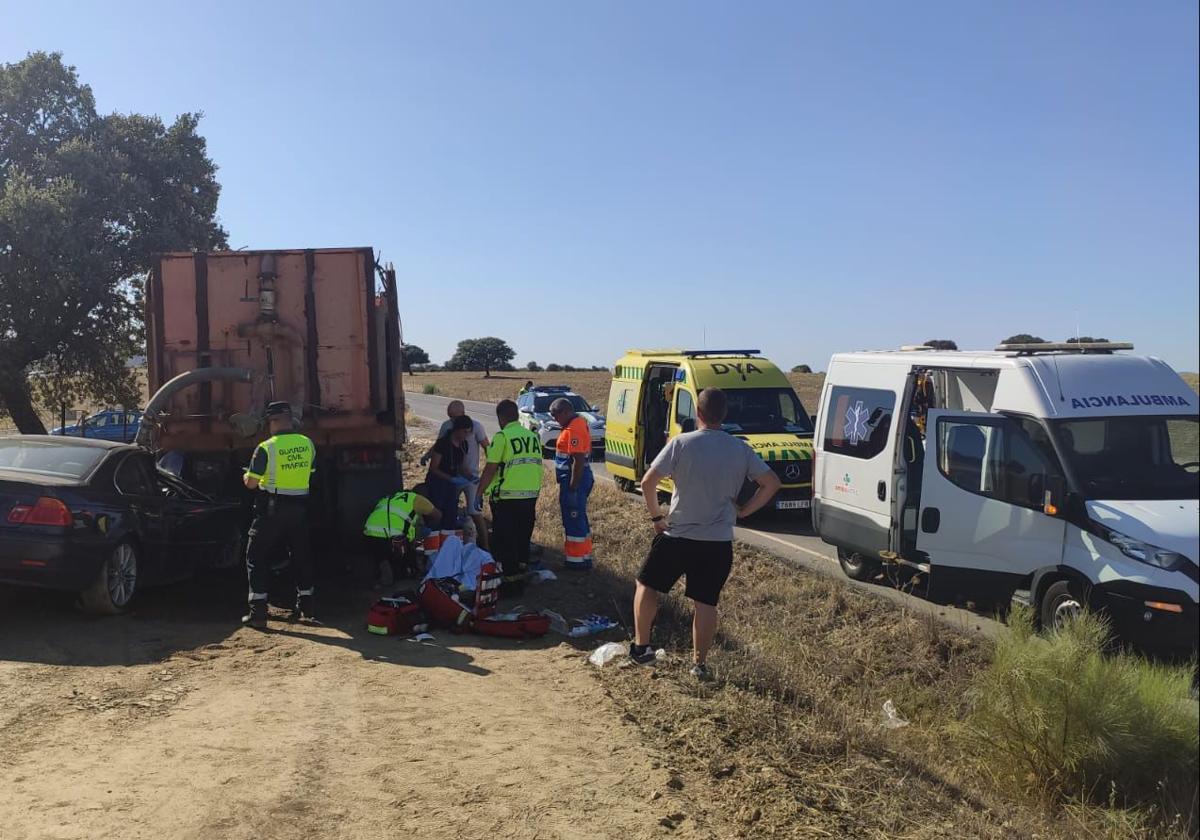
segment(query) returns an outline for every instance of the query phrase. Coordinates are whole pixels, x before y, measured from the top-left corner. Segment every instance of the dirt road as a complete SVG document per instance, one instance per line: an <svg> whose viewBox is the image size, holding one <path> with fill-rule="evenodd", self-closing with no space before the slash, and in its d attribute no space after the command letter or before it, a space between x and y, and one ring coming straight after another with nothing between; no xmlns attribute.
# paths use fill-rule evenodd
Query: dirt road
<svg viewBox="0 0 1200 840"><path fill-rule="evenodd" d="M731 835L670 779L678 774L619 718L579 651L553 638L527 644L440 633L432 644L370 636L362 627L368 595L347 591L325 595L328 625L318 628L272 621L272 633L235 629L242 583L228 576L147 594L134 614L107 620L86 619L57 597L26 593L0 593L0 836L8 840L131 838L368 838L392 836L481 838L718 837ZM674 830L659 823L674 814Z"/></svg>

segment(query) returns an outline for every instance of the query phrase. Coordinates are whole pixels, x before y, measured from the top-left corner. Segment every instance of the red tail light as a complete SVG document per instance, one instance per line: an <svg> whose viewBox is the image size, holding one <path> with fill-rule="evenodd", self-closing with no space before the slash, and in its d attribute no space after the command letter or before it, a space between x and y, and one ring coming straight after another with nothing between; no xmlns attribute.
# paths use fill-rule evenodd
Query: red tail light
<svg viewBox="0 0 1200 840"><path fill-rule="evenodd" d="M63 502L55 498L42 496L34 505L16 504L10 510L7 517L8 524L71 527L73 519L70 511Z"/></svg>

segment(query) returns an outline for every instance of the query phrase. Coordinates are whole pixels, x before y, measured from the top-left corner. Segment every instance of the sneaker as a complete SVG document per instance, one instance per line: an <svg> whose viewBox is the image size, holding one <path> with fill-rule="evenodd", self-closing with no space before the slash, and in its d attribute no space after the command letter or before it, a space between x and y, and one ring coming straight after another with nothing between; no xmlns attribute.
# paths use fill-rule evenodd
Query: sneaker
<svg viewBox="0 0 1200 840"><path fill-rule="evenodd" d="M692 666L689 673L698 681L705 682L712 680L712 675L705 664L697 663Z"/></svg>
<svg viewBox="0 0 1200 840"><path fill-rule="evenodd" d="M636 644L631 643L629 651L629 660L635 664L640 665L653 664L657 659L656 653L651 645L640 646Z"/></svg>

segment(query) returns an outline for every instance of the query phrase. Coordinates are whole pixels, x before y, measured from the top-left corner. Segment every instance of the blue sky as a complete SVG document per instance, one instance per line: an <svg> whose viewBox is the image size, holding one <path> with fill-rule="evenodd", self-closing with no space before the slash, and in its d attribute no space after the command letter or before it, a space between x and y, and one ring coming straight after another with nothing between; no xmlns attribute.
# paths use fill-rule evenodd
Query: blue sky
<svg viewBox="0 0 1200 840"><path fill-rule="evenodd" d="M162 114L199 110L223 188L220 214L235 247L373 246L399 270L405 337L444 361L460 338L492 334L508 339L522 361L610 364L629 346L757 346L784 366L804 362L822 370L832 352L943 338L982 348L1018 331L1061 340L1076 331L1128 340L1184 370L1198 370L1198 357L1198 24L1196 3L650 3L77 3L0 1L0 61L17 61L32 49L60 50L94 89L100 109Z"/></svg>

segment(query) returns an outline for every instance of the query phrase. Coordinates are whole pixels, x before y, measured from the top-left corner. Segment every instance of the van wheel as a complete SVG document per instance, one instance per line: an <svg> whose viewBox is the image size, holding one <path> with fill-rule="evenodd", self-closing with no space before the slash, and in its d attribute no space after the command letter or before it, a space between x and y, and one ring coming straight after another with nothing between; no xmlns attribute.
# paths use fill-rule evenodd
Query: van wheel
<svg viewBox="0 0 1200 840"><path fill-rule="evenodd" d="M1077 585L1070 580L1060 580L1051 584L1043 594L1040 607L1040 624L1043 630L1049 631L1061 628L1065 623L1076 617L1084 611L1086 600L1080 593Z"/></svg>
<svg viewBox="0 0 1200 840"><path fill-rule="evenodd" d="M101 566L94 582L80 593L80 605L85 612L95 615L114 615L122 613L128 606L136 593L138 578L138 554L132 543L124 542L116 547Z"/></svg>
<svg viewBox="0 0 1200 840"><path fill-rule="evenodd" d="M634 492L635 488L634 482L624 477L616 477L614 480L619 490L624 493L629 493Z"/></svg>
<svg viewBox="0 0 1200 840"><path fill-rule="evenodd" d="M860 553L838 548L838 555L839 564L848 578L859 581L871 581L880 573L881 563L866 557Z"/></svg>

